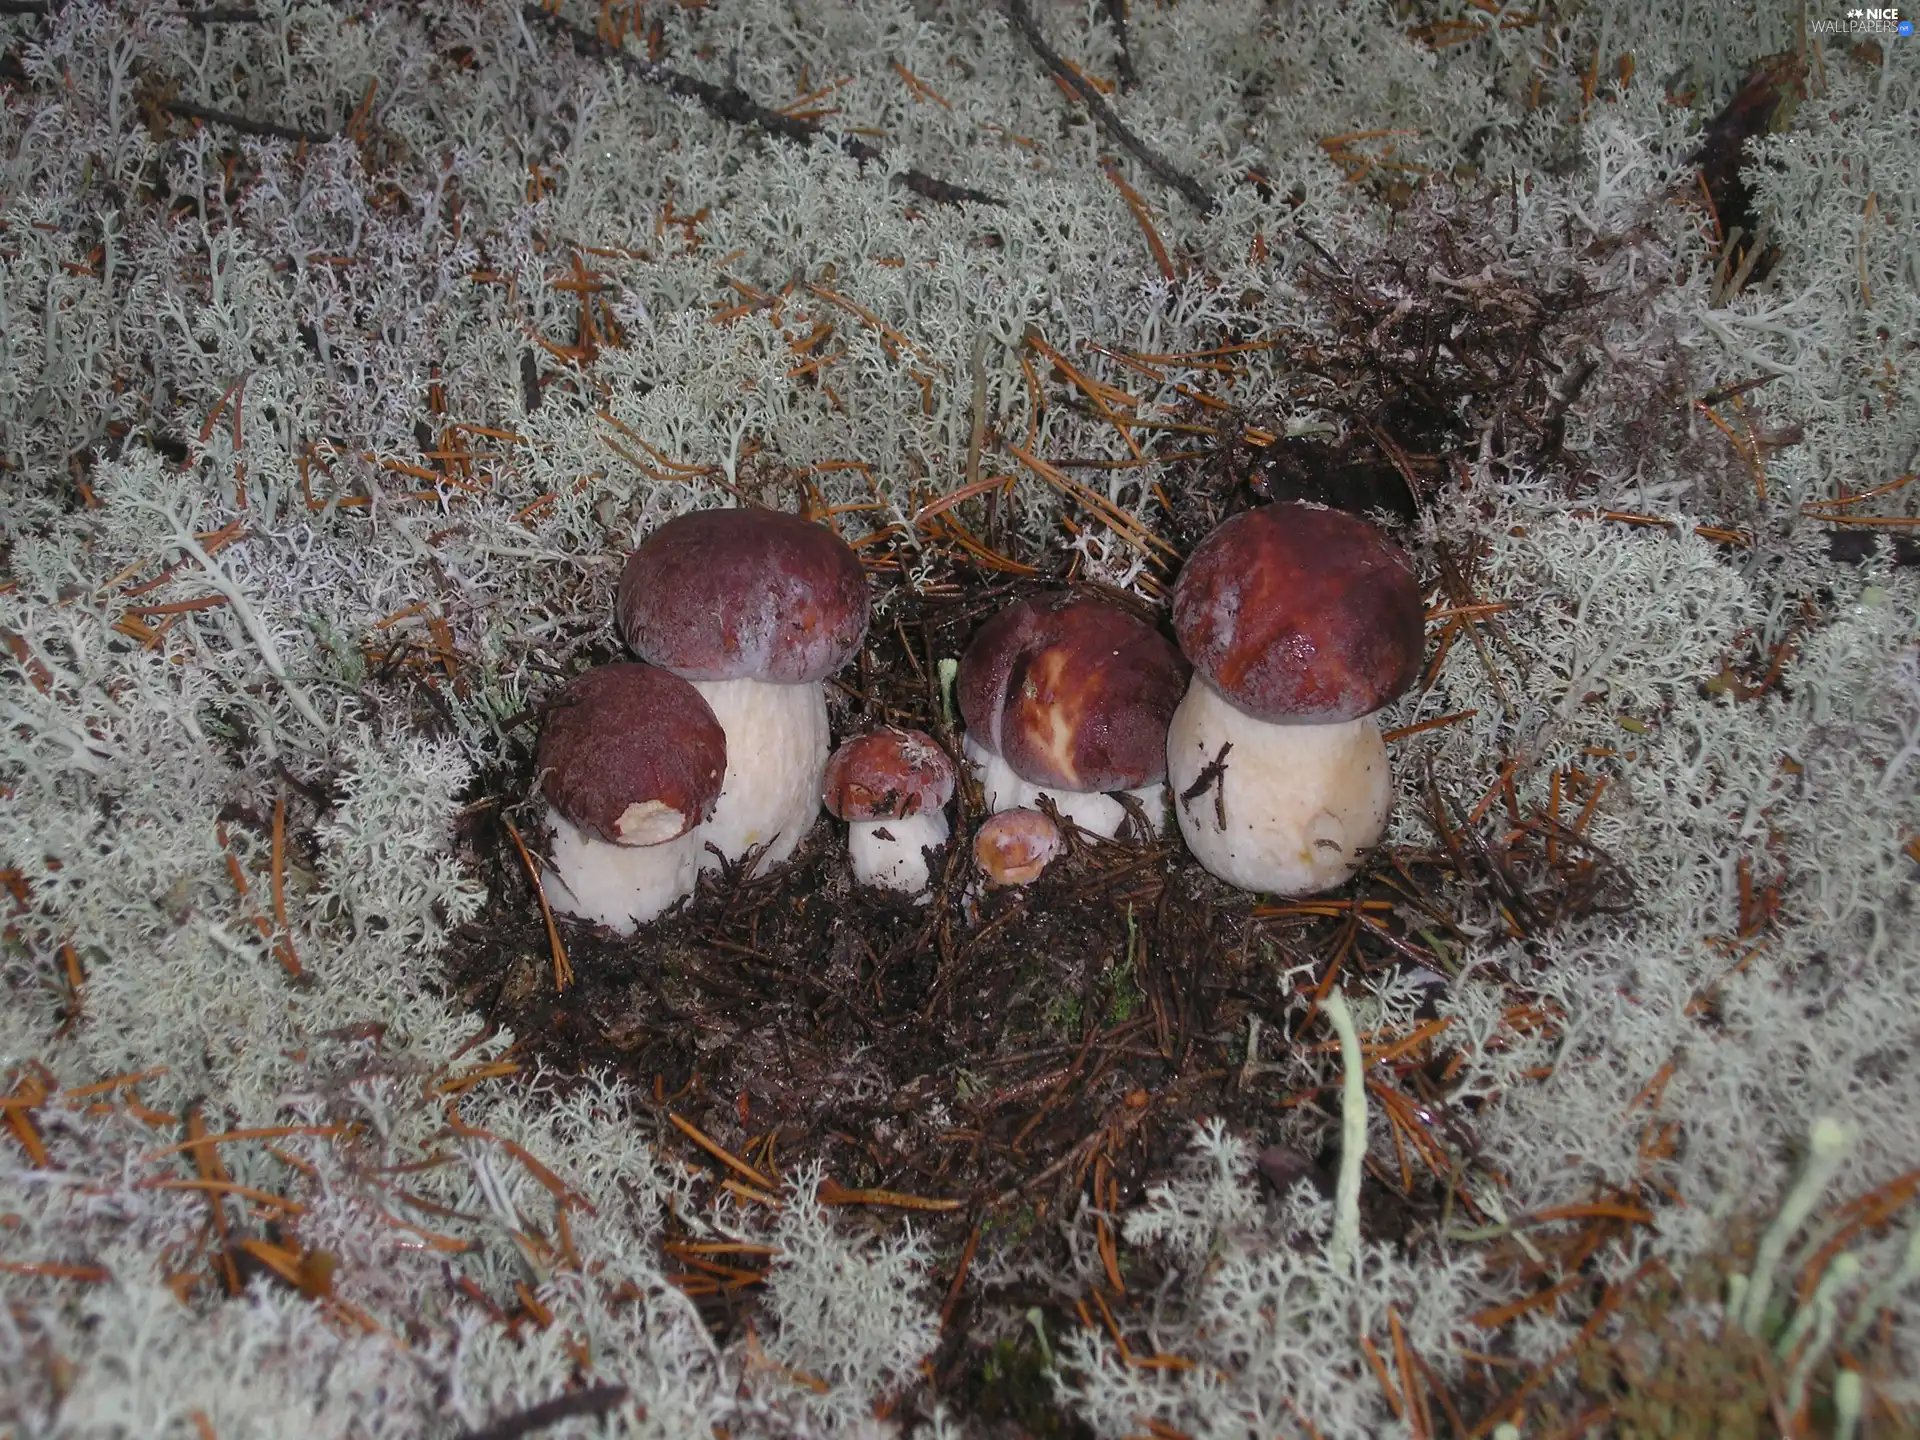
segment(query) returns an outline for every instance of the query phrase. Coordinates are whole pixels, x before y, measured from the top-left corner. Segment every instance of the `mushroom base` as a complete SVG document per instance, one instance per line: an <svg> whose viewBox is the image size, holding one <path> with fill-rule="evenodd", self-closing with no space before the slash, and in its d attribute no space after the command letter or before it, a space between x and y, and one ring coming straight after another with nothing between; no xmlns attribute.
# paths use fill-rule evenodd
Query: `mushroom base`
<svg viewBox="0 0 1920 1440"><path fill-rule="evenodd" d="M632 846L609 843L586 833L548 806L545 820L552 834L550 863L542 867L541 884L549 905L556 913L603 925L625 937L694 890L698 871L698 829L658 845Z"/></svg>
<svg viewBox="0 0 1920 1440"><path fill-rule="evenodd" d="M849 822L849 853L853 878L856 882L912 893L925 902L931 881L930 869L923 850L941 846L949 838L949 826L943 810L929 810L901 819Z"/></svg>
<svg viewBox="0 0 1920 1440"><path fill-rule="evenodd" d="M778 684L749 679L691 682L713 711L727 737L727 764L721 793L709 819L694 831L700 867L711 870L720 864L706 846L711 843L729 862L738 861L751 847L766 846L755 866L759 874L786 860L812 826L821 808L821 784L831 744L823 685L816 683Z"/></svg>
<svg viewBox="0 0 1920 1440"><path fill-rule="evenodd" d="M1382 736L1372 717L1321 725L1278 725L1260 721L1239 710L1197 678L1174 713L1168 734L1169 788L1184 798L1227 744L1221 775L1192 798L1175 802L1176 821L1190 851L1211 874L1246 890L1288 896L1310 895L1341 885L1360 867L1366 851L1382 839L1392 804L1391 774Z"/></svg>
<svg viewBox="0 0 1920 1440"><path fill-rule="evenodd" d="M992 813L1021 808L1037 809L1036 798L1044 794L1052 801L1061 816L1071 820L1082 830L1107 838L1114 838L1128 813L1112 793L1080 792L1035 784L1020 777L1002 757L989 752L969 735L963 739L963 753L982 785L987 810ZM1156 836L1164 830L1167 786L1161 782L1122 792L1140 804Z"/></svg>

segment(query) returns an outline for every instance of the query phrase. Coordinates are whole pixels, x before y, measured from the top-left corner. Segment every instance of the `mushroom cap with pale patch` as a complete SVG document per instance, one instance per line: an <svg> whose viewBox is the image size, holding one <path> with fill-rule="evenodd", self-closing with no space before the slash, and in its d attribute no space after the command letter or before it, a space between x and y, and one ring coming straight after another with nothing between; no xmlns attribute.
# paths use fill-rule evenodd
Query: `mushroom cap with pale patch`
<svg viewBox="0 0 1920 1440"><path fill-rule="evenodd" d="M995 813L983 821L974 838L975 861L990 880L999 885L1016 886L1032 883L1061 852L1065 845L1057 825L1042 812L1019 807Z"/></svg>
<svg viewBox="0 0 1920 1440"><path fill-rule="evenodd" d="M626 846L650 846L674 840L708 817L721 791L727 758L725 733L708 704L688 681L647 663L621 662L587 671L563 686L546 718L537 752L537 771L546 800L569 822L598 840Z"/></svg>
<svg viewBox="0 0 1920 1440"><path fill-rule="evenodd" d="M616 615L625 642L639 658L695 681L750 679L779 683L818 682L841 667L858 649L869 618L870 590L857 555L831 530L796 515L756 507L694 511L671 520L654 530L628 558L619 587Z"/></svg>
<svg viewBox="0 0 1920 1440"><path fill-rule="evenodd" d="M1082 792L1130 790L1159 781L1165 775L1167 725L1188 681L1188 667L1174 646L1150 625L1116 604L1064 592L1037 595L1005 609L980 628L962 659L955 690L960 711L975 742L1004 759L1019 777L1034 784Z"/></svg>
<svg viewBox="0 0 1920 1440"><path fill-rule="evenodd" d="M823 781L823 797L827 807L838 819L853 822L896 820L942 808L951 797L956 779L953 763L937 741L920 730L886 727L845 741L828 761Z"/></svg>
<svg viewBox="0 0 1920 1440"><path fill-rule="evenodd" d="M1285 502L1245 511L1225 521L1194 549L1174 589L1172 608L1175 636L1199 675L1230 703L1256 719L1277 724L1326 724L1356 719L1384 706L1410 686L1418 674L1424 646L1424 612L1420 589L1408 556L1374 524L1349 513L1302 502Z"/></svg>

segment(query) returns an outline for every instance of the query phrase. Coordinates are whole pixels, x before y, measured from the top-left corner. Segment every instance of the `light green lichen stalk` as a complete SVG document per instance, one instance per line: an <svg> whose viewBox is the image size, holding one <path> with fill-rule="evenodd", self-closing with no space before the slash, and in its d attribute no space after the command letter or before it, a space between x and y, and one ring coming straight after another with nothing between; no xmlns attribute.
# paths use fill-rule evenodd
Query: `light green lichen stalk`
<svg viewBox="0 0 1920 1440"><path fill-rule="evenodd" d="M944 657L939 660L937 668L940 686L943 717L948 727L951 728L957 725L953 702L953 689L957 676L959 662L957 658Z"/></svg>
<svg viewBox="0 0 1920 1440"><path fill-rule="evenodd" d="M1833 1440L1853 1440L1862 1412L1864 1397L1864 1384L1859 1371L1844 1369L1836 1377L1833 1391L1834 1419Z"/></svg>
<svg viewBox="0 0 1920 1440"><path fill-rule="evenodd" d="M1827 1354L1833 1336L1836 1314L1836 1301L1840 1293L1858 1278L1861 1268L1859 1258L1850 1252L1836 1257L1822 1277L1808 1303L1799 1310L1776 1346L1776 1354L1785 1360L1804 1339L1805 1348L1794 1363L1787 1390L1788 1413L1797 1413L1804 1398L1806 1386L1814 1368Z"/></svg>
<svg viewBox="0 0 1920 1440"><path fill-rule="evenodd" d="M1357 1262L1359 1247L1359 1189L1366 1143L1367 1113L1364 1058L1355 1025L1343 995L1335 988L1321 1004L1340 1041L1343 1074L1341 1158L1336 1187L1334 1227L1329 1249L1330 1264L1336 1273L1349 1273Z"/></svg>
<svg viewBox="0 0 1920 1440"><path fill-rule="evenodd" d="M1758 1336L1764 1326L1777 1270L1789 1242L1813 1212L1853 1142L1854 1134L1844 1123L1830 1117L1820 1117L1811 1128L1809 1156L1800 1175L1787 1194L1776 1217L1761 1239L1751 1274L1730 1286L1728 1312L1743 1329Z"/></svg>
<svg viewBox="0 0 1920 1440"><path fill-rule="evenodd" d="M1920 1228L1916 1228L1909 1236L1900 1262L1896 1269L1869 1290L1842 1336L1842 1347L1850 1350L1856 1348L1880 1312L1892 1305L1901 1293L1920 1279Z"/></svg>

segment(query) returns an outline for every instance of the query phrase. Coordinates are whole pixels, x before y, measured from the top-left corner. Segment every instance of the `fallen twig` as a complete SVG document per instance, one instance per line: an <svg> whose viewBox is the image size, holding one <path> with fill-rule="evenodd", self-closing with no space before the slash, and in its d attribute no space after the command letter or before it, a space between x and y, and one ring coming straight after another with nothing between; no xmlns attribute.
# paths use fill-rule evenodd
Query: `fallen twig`
<svg viewBox="0 0 1920 1440"><path fill-rule="evenodd" d="M603 1416L626 1399L629 1390L624 1385L607 1383L556 1397L495 1421L483 1428L466 1432L461 1440L514 1440L554 1425L563 1420L579 1416Z"/></svg>
<svg viewBox="0 0 1920 1440"><path fill-rule="evenodd" d="M538 5L525 5L521 13L525 19L569 40L577 52L619 64L632 78L682 97L693 99L716 118L751 127L777 138L805 146L826 137L860 164L884 162L883 152L871 144L852 135L832 136L816 122L761 105L736 86L719 86L602 41L597 35ZM999 206L1002 202L997 197L911 169L893 173L892 180L923 198L941 204L974 203Z"/></svg>
<svg viewBox="0 0 1920 1440"><path fill-rule="evenodd" d="M1206 216L1217 209L1217 201L1200 183L1184 173L1133 133L1098 93L1094 86L1051 47L1034 20L1028 0L1006 0L1008 14L1038 57L1057 78L1080 98L1101 128L1164 183L1177 190Z"/></svg>

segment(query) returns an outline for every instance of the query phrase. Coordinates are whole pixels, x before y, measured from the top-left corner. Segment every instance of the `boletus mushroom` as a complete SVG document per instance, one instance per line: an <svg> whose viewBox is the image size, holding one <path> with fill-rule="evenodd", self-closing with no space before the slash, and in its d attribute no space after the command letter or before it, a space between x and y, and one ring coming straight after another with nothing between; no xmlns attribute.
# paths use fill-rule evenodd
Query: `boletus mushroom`
<svg viewBox="0 0 1920 1440"><path fill-rule="evenodd" d="M727 736L728 765L720 797L701 833L702 866L715 866L708 844L730 863L760 845L759 869L784 862L817 818L830 736L822 681L855 654L866 629L870 605L869 585L857 556L833 531L795 515L755 507L689 512L656 528L628 558L619 588L616 619L626 644L638 657L690 681L712 709Z"/></svg>
<svg viewBox="0 0 1920 1440"><path fill-rule="evenodd" d="M988 815L976 832L974 844L975 862L991 883L1002 886L1024 886L1036 880L1065 847L1057 825L1042 812L1025 808L1011 808Z"/></svg>
<svg viewBox="0 0 1920 1440"><path fill-rule="evenodd" d="M719 720L692 684L654 666L623 662L589 670L563 686L545 720L535 762L553 841L541 885L552 909L627 934L693 890L698 872L697 828L715 808L727 766L727 741Z"/></svg>
<svg viewBox="0 0 1920 1440"><path fill-rule="evenodd" d="M1173 590L1174 632L1195 673L1168 733L1168 777L1180 830L1190 850L1209 872L1245 889L1292 896L1322 892L1346 881L1385 832L1393 788L1384 742L1372 714L1404 691L1417 676L1423 649L1423 600L1408 556L1376 526L1350 513L1294 501L1242 512L1226 521L1194 549Z"/></svg>
<svg viewBox="0 0 1920 1440"><path fill-rule="evenodd" d="M845 741L828 761L823 782L823 797L829 813L848 823L851 870L855 881L927 897L931 872L924 851L942 846L951 834L944 808L952 795L957 774L950 759L934 738L918 730L887 727Z"/></svg>
<svg viewBox="0 0 1920 1440"><path fill-rule="evenodd" d="M1113 837L1128 813L1113 792L1126 793L1139 803L1155 832L1164 824L1167 726L1186 683L1188 668L1172 644L1144 621L1116 604L1060 591L1031 597L1002 610L979 629L961 660L955 692L966 729L963 752L980 776L989 812L1031 807L1043 793L1082 830Z"/></svg>

